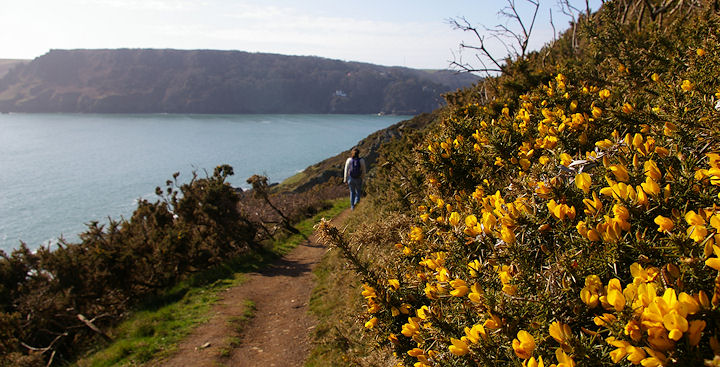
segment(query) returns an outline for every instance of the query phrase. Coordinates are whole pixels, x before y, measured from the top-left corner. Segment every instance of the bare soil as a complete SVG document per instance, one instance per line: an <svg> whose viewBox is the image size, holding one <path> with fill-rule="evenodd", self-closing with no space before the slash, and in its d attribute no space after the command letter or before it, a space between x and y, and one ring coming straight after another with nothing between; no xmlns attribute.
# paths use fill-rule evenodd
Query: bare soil
<svg viewBox="0 0 720 367"><path fill-rule="evenodd" d="M247 280L239 285L224 291L219 302L212 307L210 320L196 328L178 347L178 352L155 366L169 367L182 366L206 366L210 367L225 366L241 367L250 366L302 366L311 349L311 335L317 321L309 312L308 304L314 284L313 270L326 251L313 234L308 240L261 271L247 274ZM247 299L255 305L254 317L242 322L239 321L245 312ZM344 221L350 211L346 210L332 221L335 226Z"/></svg>

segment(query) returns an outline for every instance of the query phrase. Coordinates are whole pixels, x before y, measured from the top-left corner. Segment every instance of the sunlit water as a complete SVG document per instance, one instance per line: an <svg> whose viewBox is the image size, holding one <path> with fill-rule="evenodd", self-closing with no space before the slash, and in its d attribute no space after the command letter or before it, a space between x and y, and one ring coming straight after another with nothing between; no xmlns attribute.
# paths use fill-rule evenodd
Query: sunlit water
<svg viewBox="0 0 720 367"><path fill-rule="evenodd" d="M21 240L33 248L62 236L70 242L77 240L77 234L86 229L85 223L130 216L139 197L155 201L154 187L163 185L176 172L180 172L179 182L188 182L193 170L204 176L206 170L210 175L216 165L227 164L232 165L236 174L229 179L234 186L247 187L245 180L254 173L267 175L271 182L279 182L313 164L346 150L371 133L408 118L404 116L344 115L128 115L0 114L0 248L6 252L19 246Z"/></svg>

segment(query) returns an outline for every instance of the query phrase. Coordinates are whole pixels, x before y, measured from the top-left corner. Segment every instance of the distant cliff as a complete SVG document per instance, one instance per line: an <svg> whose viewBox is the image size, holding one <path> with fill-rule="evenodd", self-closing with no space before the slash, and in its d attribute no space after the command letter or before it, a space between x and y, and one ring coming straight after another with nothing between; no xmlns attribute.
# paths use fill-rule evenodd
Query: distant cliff
<svg viewBox="0 0 720 367"><path fill-rule="evenodd" d="M455 74L449 71L432 71L383 66L313 57L227 51L195 50L120 49L116 50L54 50L27 63L15 66L0 79L0 112L154 113L364 113L413 114L431 111L441 105L443 93L473 84L478 78L467 74Z"/></svg>

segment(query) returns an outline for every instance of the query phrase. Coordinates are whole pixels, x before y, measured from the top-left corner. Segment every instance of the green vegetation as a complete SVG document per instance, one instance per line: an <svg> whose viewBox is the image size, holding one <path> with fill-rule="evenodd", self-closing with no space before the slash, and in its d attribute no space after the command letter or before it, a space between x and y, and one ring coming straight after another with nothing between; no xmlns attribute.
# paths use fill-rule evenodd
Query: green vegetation
<svg viewBox="0 0 720 367"><path fill-rule="evenodd" d="M164 357L172 353L176 344L192 331L195 326L207 320L210 309L217 300L219 292L242 282L242 275L237 273L231 278L219 279L211 284L189 289L180 300L155 308L150 308L135 312L131 317L114 329L114 342L91 355L76 362L76 366L91 366L95 367L137 364Z"/></svg>
<svg viewBox="0 0 720 367"><path fill-rule="evenodd" d="M256 254L240 257L190 278L157 297L147 300L127 319L112 330L113 342L106 346L99 345L100 349L77 361L74 365L95 367L106 366L139 364L171 355L175 346L199 324L206 321L211 307L217 301L219 293L228 288L242 283L244 273L261 268L274 259L285 254L300 244L314 231L313 226L322 218L332 218L349 207L348 200L339 199L332 202L331 207L318 213L312 218L308 218L296 224L299 233L276 241L271 245L272 251L260 256ZM254 316L255 308L253 301L245 300L243 315L229 321L236 334L228 337L227 344L220 353L229 354L232 347L237 345L239 341L238 337L247 321Z"/></svg>
<svg viewBox="0 0 720 367"><path fill-rule="evenodd" d="M381 149L376 176L368 190L372 197L364 202L370 213L348 236L327 225L320 226L325 241L335 249L323 265L313 308L323 319L311 365L333 364L423 366L685 366L716 365L720 355L720 276L720 106L720 16L717 1L611 1L596 13L581 17L576 28L542 50L506 62L501 75L447 97L449 104L429 127L417 135L399 139ZM345 295L355 285L355 297L332 300L327 294ZM355 275L341 270L349 262ZM335 274L349 280L344 282L326 274Z"/></svg>
<svg viewBox="0 0 720 367"><path fill-rule="evenodd" d="M327 185L319 186L309 194L283 194L268 196L259 201L253 196L238 192L226 183L226 178L234 173L231 166L217 166L211 177L199 178L195 174L189 184L168 180L164 189L156 188L158 202L141 201L130 219L111 222L105 226L92 222L80 237L81 243L60 243L57 249L41 248L32 253L24 244L8 255L0 250L0 366L42 365L75 360L77 353L114 338L111 329L132 310L159 309L188 318L174 321L161 327L153 323L162 316L149 314L146 321L138 321L137 331L117 331L123 335L139 335L141 340L119 342L110 352L113 358L126 358L132 346L143 346L132 357L142 360L158 349L158 342L141 339L152 335L167 343L177 339L184 332L169 332L181 325L186 328L195 323L201 310L190 311L205 297L233 279L238 270L253 268L287 251L310 233L311 224L299 223L300 231L292 225L307 216L322 215L322 210L333 207L332 214L348 204L328 201L336 196L337 188ZM174 310L172 304L180 300L189 304L187 313ZM270 228L269 223L277 223L279 215L285 218L285 226ZM199 295L193 287L206 287ZM288 238L290 231L298 235Z"/></svg>

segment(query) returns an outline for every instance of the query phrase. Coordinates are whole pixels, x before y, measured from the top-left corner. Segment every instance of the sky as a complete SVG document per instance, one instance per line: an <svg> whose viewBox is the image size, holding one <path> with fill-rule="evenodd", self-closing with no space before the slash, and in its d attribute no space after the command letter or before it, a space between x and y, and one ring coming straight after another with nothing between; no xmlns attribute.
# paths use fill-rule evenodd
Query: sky
<svg viewBox="0 0 720 367"><path fill-rule="evenodd" d="M529 16L528 0L347 0L343 1L313 0L296 1L284 0L0 0L0 59L33 59L53 49L143 48L209 49L319 56L328 58L425 69L444 69L461 55L464 60L472 59L472 54L458 52L460 42L473 43L475 36L452 28L447 19L463 17L481 30L501 24L515 26L497 13L511 1L515 1L524 16ZM556 0L541 0L541 5L531 39L531 49L537 49L554 37L549 21L550 9L557 32L566 29L570 18L562 14ZM497 41L490 46L493 54L504 56L508 53ZM575 7L585 10L585 0L569 0ZM590 7L596 10L601 0L590 0Z"/></svg>

